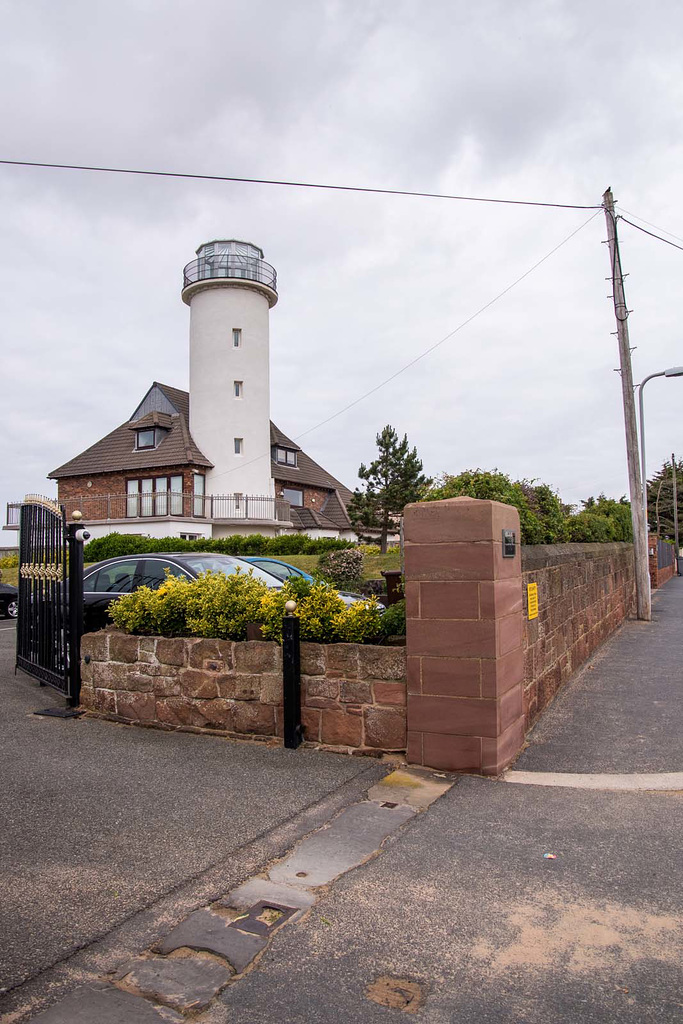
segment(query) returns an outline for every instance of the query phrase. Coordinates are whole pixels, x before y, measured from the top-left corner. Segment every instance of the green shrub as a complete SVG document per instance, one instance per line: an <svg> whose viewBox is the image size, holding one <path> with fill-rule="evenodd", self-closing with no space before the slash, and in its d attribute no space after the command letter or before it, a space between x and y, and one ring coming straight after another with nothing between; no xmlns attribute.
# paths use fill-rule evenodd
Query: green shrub
<svg viewBox="0 0 683 1024"><path fill-rule="evenodd" d="M158 552L213 552L231 555L258 555L319 554L354 547L350 542L331 538L314 540L303 534L293 534L270 538L259 534L247 535L234 535L224 538L212 540L202 539L191 541L171 537L159 538L150 538L126 534L112 533L106 536L92 540L84 547L84 560L89 563L100 561L107 558L136 554Z"/></svg>
<svg viewBox="0 0 683 1024"><path fill-rule="evenodd" d="M340 589L347 590L356 590L360 587L363 576L363 553L357 549L341 551L330 551L319 558L318 571L321 577Z"/></svg>
<svg viewBox="0 0 683 1024"><path fill-rule="evenodd" d="M246 639L246 627L249 622L261 622L264 638L282 642L282 622L286 600L296 600L302 640L314 642L363 642L375 639L380 634L382 617L376 599L372 598L347 607L332 586L323 582L311 583L301 578L289 581L279 590L269 587L250 573L238 572L230 575L208 572L193 581L171 576L156 591L143 587L132 593L123 595L110 607L111 618L118 627L126 632L145 635L213 637L237 641Z"/></svg>
<svg viewBox="0 0 683 1024"><path fill-rule="evenodd" d="M17 553L13 555L7 556L0 558L0 569L6 569L18 567L19 563L19 558Z"/></svg>
<svg viewBox="0 0 683 1024"><path fill-rule="evenodd" d="M613 521L605 516L588 510L584 510L568 519L568 524L570 540L576 543L606 543L616 540L616 530Z"/></svg>
<svg viewBox="0 0 683 1024"><path fill-rule="evenodd" d="M405 598L388 607L381 618L381 631L383 636L404 636L406 633L406 607Z"/></svg>
<svg viewBox="0 0 683 1024"><path fill-rule="evenodd" d="M285 613L284 607L287 600L297 600L296 614L300 623L300 637L302 641L322 643L349 642L361 643L375 640L380 634L382 617L377 600L372 598L347 606L332 586L322 581L312 583L302 580L297 581L289 580L280 591L270 590L261 603L261 613L262 631L265 638L282 643L282 620Z"/></svg>

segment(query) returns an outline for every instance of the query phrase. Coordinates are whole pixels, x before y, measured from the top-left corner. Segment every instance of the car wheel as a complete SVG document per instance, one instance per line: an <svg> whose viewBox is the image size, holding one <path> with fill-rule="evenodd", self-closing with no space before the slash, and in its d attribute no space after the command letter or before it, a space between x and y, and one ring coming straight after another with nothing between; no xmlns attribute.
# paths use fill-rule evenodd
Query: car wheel
<svg viewBox="0 0 683 1024"><path fill-rule="evenodd" d="M5 608L6 616L9 618L17 618L18 612L18 604L16 599L14 599L9 601Z"/></svg>

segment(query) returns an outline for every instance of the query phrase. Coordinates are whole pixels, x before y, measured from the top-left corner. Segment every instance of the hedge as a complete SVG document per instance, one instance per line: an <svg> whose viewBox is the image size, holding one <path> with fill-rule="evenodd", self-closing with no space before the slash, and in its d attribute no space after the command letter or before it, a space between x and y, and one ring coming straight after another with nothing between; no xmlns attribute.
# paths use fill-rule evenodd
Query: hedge
<svg viewBox="0 0 683 1024"><path fill-rule="evenodd" d="M154 552L214 552L231 555L262 555L317 554L354 547L352 542L330 538L312 539L302 534L291 534L270 538L259 534L247 535L232 535L225 538L212 540L202 539L192 541L169 537L161 538L150 538L126 534L112 533L106 536L92 540L84 547L84 560L90 563L113 557Z"/></svg>

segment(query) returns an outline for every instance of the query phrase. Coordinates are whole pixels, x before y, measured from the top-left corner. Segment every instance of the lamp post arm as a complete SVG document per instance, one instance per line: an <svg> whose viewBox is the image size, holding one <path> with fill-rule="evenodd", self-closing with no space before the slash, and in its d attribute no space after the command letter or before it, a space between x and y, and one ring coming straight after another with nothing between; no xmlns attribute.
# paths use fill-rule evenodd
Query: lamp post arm
<svg viewBox="0 0 683 1024"><path fill-rule="evenodd" d="M666 375L666 370L648 375L638 386L639 396L639 411L641 470L641 483L642 493L641 497L643 516L645 526L646 544L647 542L647 527L648 523L647 508L647 488L644 425L644 414L643 391L645 384L652 379Z"/></svg>

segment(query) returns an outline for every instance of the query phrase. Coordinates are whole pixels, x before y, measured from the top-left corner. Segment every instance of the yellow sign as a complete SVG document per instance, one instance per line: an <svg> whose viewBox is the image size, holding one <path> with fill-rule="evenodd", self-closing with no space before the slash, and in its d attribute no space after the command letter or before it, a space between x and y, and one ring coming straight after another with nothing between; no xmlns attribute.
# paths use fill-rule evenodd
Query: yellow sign
<svg viewBox="0 0 683 1024"><path fill-rule="evenodd" d="M538 603L538 587L537 583L531 583L527 585L528 611L528 619L531 620L538 617L539 604Z"/></svg>

